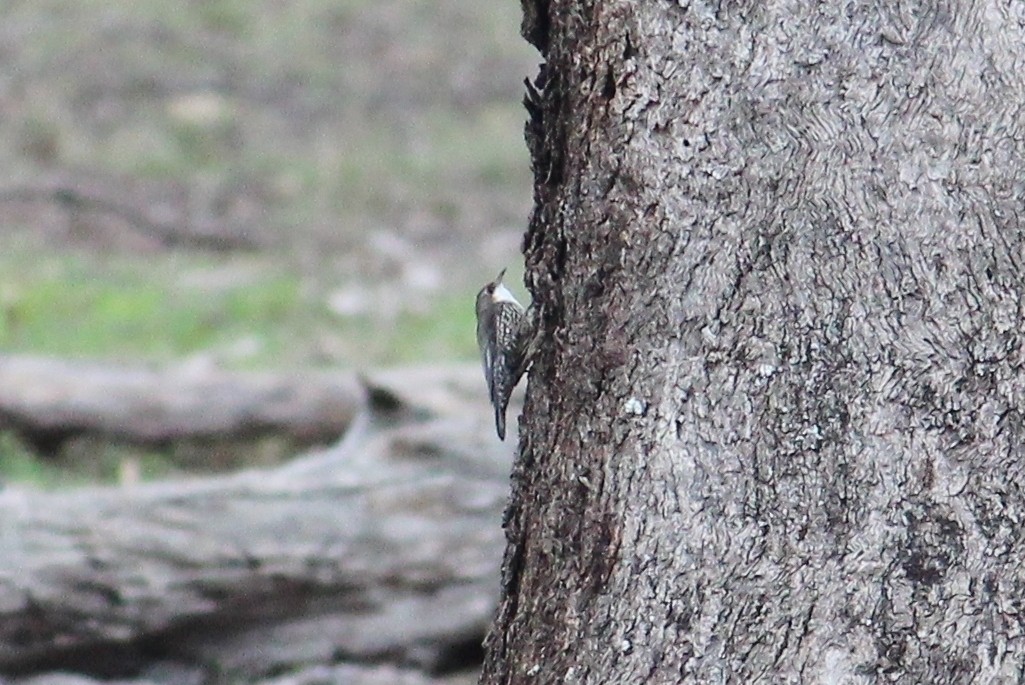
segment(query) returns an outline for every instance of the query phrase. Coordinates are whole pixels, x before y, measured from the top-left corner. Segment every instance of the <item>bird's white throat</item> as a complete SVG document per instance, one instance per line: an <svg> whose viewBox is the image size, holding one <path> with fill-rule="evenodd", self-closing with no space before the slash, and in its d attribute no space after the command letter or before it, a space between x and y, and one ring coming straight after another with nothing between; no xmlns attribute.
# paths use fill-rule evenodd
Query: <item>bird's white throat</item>
<svg viewBox="0 0 1025 685"><path fill-rule="evenodd" d="M519 303L513 295L505 285L500 282L495 288L492 295L493 301L497 303L504 302L510 302L518 305Z"/></svg>

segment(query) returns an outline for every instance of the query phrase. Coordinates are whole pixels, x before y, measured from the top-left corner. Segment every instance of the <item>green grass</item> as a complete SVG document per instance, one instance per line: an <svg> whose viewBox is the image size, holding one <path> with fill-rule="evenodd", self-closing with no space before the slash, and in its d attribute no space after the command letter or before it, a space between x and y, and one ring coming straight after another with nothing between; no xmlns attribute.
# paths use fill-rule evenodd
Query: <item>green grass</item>
<svg viewBox="0 0 1025 685"><path fill-rule="evenodd" d="M419 362L428 359L467 359L477 356L475 332L474 293L466 293L462 296L443 298L435 303L431 313L422 315L406 314L399 319L392 347L393 361L405 363Z"/></svg>
<svg viewBox="0 0 1025 685"><path fill-rule="evenodd" d="M12 431L1 431L0 436L0 482L11 481L21 482L39 486L50 487L62 484L68 484L68 474L53 463L48 463L40 459Z"/></svg>
<svg viewBox="0 0 1025 685"><path fill-rule="evenodd" d="M18 249L8 251L0 272L0 349L5 351L80 357L113 357L164 360L222 348L241 338L255 336L263 348L255 361L274 359L285 338L273 333L294 324L304 313L299 294L299 276L275 267L251 268L234 279L211 288L193 286L175 270L181 260L172 255L149 257L104 257L93 254L42 255ZM190 271L216 270L218 266L197 258Z"/></svg>
<svg viewBox="0 0 1025 685"><path fill-rule="evenodd" d="M204 352L226 367L298 367L316 365L359 366L472 358L475 354L473 292L461 292L430 299L430 309L419 313L400 313L384 318L371 314L346 318L333 314L326 305L331 285L319 286L305 279L298 269L261 257L238 257L226 260L183 254L113 255L68 251L55 253L34 245L0 245L0 352L159 362L171 362Z"/></svg>
<svg viewBox="0 0 1025 685"><path fill-rule="evenodd" d="M408 312L399 315L392 320L381 320L368 316L360 316L331 324L331 332L339 346L354 355L367 355L378 365L406 364L473 359L477 356L473 304L474 293L466 292L434 299L428 311L416 313Z"/></svg>
<svg viewBox="0 0 1025 685"><path fill-rule="evenodd" d="M240 368L297 368L321 365L352 367L476 358L472 291L432 298L429 310L383 318L371 314L341 318L326 307L327 294L304 280L297 271L257 257L222 260L193 255L169 254L116 256L66 250L58 252L8 238L0 243L0 353L24 353L172 364L195 354L208 354L221 366ZM0 482L10 480L48 488L95 482L120 482L127 467L147 480L186 470L226 470L247 463L276 463L292 449L269 438L258 444L218 447L177 445L156 451L108 443L100 439L72 441L54 455L38 455L11 431L0 431ZM325 340L335 341L327 355L322 349Z"/></svg>
<svg viewBox="0 0 1025 685"><path fill-rule="evenodd" d="M130 470L143 480L159 478L179 470L167 453L115 445L98 440L90 440L68 445L61 454L42 457L37 454L12 431L0 431L0 483L12 481L44 488L55 488L99 482L121 482Z"/></svg>

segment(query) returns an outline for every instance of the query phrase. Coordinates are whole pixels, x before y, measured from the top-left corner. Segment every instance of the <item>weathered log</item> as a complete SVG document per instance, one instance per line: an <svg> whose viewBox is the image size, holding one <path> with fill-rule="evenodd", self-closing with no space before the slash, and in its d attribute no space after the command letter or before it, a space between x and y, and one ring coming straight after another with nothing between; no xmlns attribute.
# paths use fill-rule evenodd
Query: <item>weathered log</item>
<svg viewBox="0 0 1025 685"><path fill-rule="evenodd" d="M190 369L184 366L158 369L25 356L4 356L0 358L0 428L14 429L36 444L51 445L81 434L97 435L136 444L163 444L179 440L246 440L270 434L286 436L299 445L324 444L337 438L365 405L365 394L356 376L349 372L257 373L231 372L214 368Z"/></svg>
<svg viewBox="0 0 1025 685"><path fill-rule="evenodd" d="M400 372L373 374L364 379L370 395L379 398L353 422L340 445L278 467L200 480L43 492L12 486L0 493L0 673L39 674L62 668L103 677L135 677L156 661L184 664L218 676L251 679L327 663L384 661L425 671L445 671L479 655L479 642L493 613L502 540L500 522L507 491L508 462L513 447L494 438L487 403L468 404L457 399L465 392L483 397L482 387L470 388L469 378L480 371L470 368L422 377L424 392ZM418 420L391 425L375 407L389 397L390 416L415 416Z"/></svg>
<svg viewBox="0 0 1025 685"><path fill-rule="evenodd" d="M346 664L346 665L313 667L288 675L257 681L256 685L475 685L477 677L475 672L465 672L445 676L433 677L416 670L399 668L387 665L365 666ZM199 685L202 681L202 675L197 673L186 673L172 669L168 671L157 668L153 673L139 679L115 681L101 681L81 675L59 672L23 678L13 681L14 685Z"/></svg>

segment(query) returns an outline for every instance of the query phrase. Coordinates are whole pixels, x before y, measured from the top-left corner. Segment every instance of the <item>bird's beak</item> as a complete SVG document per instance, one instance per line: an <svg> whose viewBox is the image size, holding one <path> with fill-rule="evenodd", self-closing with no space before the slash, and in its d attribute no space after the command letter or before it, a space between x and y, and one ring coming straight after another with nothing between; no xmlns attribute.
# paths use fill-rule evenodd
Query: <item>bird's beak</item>
<svg viewBox="0 0 1025 685"><path fill-rule="evenodd" d="M497 284L501 283L507 268L503 268L499 273L494 282Z"/></svg>

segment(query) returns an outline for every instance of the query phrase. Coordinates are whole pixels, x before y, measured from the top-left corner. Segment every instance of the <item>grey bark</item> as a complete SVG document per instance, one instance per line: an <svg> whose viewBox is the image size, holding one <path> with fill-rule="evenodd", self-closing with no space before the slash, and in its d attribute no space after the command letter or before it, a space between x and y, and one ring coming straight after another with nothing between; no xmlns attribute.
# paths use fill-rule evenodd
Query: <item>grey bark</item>
<svg viewBox="0 0 1025 685"><path fill-rule="evenodd" d="M496 441L478 365L457 368L369 373L361 383L370 400L338 446L277 467L206 479L43 492L12 485L0 491L0 674L45 675L64 669L96 677L144 677L168 663L173 681L217 682L260 679L287 672L294 682L346 682L345 668L377 663L407 668L409 682L428 682L427 672L444 671L475 654L494 609L501 544L501 514L507 495L509 448Z"/></svg>
<svg viewBox="0 0 1025 685"><path fill-rule="evenodd" d="M500 607L487 646L483 683L918 683L1023 682L1025 573L1022 408L1025 391L1021 201L1025 176L1025 16L1017 3L952 1L943 3L735 3L525 0L524 32L547 61L527 95L536 205L525 243L527 278L546 343L533 361L510 511Z"/></svg>

